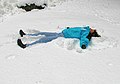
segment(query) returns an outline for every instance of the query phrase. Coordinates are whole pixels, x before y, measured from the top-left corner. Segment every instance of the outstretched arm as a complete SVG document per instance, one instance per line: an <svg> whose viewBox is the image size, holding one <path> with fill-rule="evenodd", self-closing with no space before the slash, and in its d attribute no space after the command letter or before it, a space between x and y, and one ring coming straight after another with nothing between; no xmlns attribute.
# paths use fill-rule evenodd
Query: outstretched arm
<svg viewBox="0 0 120 84"><path fill-rule="evenodd" d="M88 38L84 37L85 38L81 38L80 41L80 47L83 49L87 49L85 48L89 45L89 41L90 42Z"/></svg>

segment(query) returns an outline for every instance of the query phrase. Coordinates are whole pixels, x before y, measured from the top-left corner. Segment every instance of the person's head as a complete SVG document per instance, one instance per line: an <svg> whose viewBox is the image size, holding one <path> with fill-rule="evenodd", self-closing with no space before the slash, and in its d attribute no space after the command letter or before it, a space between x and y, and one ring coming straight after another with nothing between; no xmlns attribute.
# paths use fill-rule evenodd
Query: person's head
<svg viewBox="0 0 120 84"><path fill-rule="evenodd" d="M97 33L96 29L94 29L90 28L90 32L92 35L92 37L102 37Z"/></svg>

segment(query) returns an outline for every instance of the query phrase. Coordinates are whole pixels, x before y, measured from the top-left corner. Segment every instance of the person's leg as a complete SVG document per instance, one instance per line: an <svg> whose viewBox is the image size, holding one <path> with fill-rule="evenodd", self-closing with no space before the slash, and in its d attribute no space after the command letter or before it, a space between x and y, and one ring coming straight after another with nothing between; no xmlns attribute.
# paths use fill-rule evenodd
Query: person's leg
<svg viewBox="0 0 120 84"><path fill-rule="evenodd" d="M63 37L63 34L62 33L58 33L54 35L52 32L50 36L46 35L46 36L32 43L28 44L26 44L27 48L29 46L31 46L38 43L46 43L51 41L59 37Z"/></svg>
<svg viewBox="0 0 120 84"><path fill-rule="evenodd" d="M38 32L40 33L32 34L27 34L25 35L32 36L36 36L41 35L50 36L54 36L58 34L58 33L46 32Z"/></svg>

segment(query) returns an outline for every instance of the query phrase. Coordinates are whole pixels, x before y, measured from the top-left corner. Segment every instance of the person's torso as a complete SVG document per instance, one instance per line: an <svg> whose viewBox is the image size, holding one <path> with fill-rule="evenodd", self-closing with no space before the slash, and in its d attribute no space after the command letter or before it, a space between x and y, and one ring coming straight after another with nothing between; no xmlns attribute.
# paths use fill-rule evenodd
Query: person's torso
<svg viewBox="0 0 120 84"><path fill-rule="evenodd" d="M89 26L85 26L87 27L75 27L66 29L65 28L62 32L65 38L76 38L81 39L81 37L87 37L90 31L90 30Z"/></svg>

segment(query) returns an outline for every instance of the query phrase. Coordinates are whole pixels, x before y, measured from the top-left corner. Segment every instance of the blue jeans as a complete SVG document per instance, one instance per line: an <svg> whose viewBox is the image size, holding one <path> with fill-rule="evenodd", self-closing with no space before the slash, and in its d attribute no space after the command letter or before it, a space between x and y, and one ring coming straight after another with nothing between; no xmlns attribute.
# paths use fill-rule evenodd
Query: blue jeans
<svg viewBox="0 0 120 84"><path fill-rule="evenodd" d="M63 33L58 33L44 32L38 32L40 33L32 34L27 34L28 36L32 36L45 35L45 37L41 38L38 40L32 43L25 45L28 46L26 47L31 46L38 43L46 43L58 38L59 37L63 37Z"/></svg>

